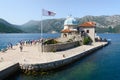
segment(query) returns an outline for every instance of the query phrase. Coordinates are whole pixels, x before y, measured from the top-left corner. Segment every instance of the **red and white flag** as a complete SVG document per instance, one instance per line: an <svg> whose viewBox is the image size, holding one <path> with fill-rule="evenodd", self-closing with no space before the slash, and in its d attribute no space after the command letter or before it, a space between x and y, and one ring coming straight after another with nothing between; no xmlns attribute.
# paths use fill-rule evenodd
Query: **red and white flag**
<svg viewBox="0 0 120 80"><path fill-rule="evenodd" d="M42 15L45 16L55 16L57 14L54 12L43 9L42 10Z"/></svg>

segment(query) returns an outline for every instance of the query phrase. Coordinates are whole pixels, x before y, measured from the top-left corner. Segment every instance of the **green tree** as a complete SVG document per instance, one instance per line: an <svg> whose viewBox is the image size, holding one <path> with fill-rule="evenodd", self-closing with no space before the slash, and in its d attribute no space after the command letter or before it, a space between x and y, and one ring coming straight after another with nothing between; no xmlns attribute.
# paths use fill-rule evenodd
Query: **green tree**
<svg viewBox="0 0 120 80"><path fill-rule="evenodd" d="M84 36L83 43L85 45L87 45L91 43L92 41L93 40L89 37L87 35L85 38Z"/></svg>

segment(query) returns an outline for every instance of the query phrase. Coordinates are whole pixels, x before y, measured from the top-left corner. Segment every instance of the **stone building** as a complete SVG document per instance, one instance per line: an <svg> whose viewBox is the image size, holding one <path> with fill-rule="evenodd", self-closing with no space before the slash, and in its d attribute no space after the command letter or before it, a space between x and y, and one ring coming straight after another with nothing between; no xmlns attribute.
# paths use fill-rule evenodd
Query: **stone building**
<svg viewBox="0 0 120 80"><path fill-rule="evenodd" d="M95 42L95 31L96 23L94 22L86 22L84 23L79 25L79 29L81 36L88 36L93 40L91 41Z"/></svg>
<svg viewBox="0 0 120 80"><path fill-rule="evenodd" d="M78 32L77 28L78 26L78 21L74 18L70 16L68 17L67 18L64 22L64 27L62 31L61 32L61 38L65 40L66 38L66 41L70 39L76 40L80 39L78 35L79 35Z"/></svg>
<svg viewBox="0 0 120 80"><path fill-rule="evenodd" d="M88 36L93 40L91 41L95 42L95 31L96 23L94 22L85 22L82 24L78 25L78 21L74 18L70 16L68 17L67 18L64 22L64 27L62 31L61 32L61 36L62 40L60 41L69 41L67 40L71 39L75 41L77 41L82 40L82 36Z"/></svg>
<svg viewBox="0 0 120 80"><path fill-rule="evenodd" d="M66 50L72 48L79 46L82 44L83 44L84 41L82 40L85 40L85 37L88 36L92 39L93 42L95 42L95 28L96 24L93 22L86 22L80 25L78 25L78 21L74 18L70 16L71 17L67 17L67 18L64 22L64 27L62 31L61 29L61 37L55 39L55 41L60 42L57 44L52 44L46 45L44 46L44 50L45 52L58 51Z"/></svg>
<svg viewBox="0 0 120 80"><path fill-rule="evenodd" d="M77 32L77 29L76 29L78 25L78 23L76 19L70 16L68 17L67 18L64 22L64 28L61 32L64 34L60 36L63 37L67 37L71 36L71 34L73 35ZM69 33L70 33L71 33L70 35Z"/></svg>

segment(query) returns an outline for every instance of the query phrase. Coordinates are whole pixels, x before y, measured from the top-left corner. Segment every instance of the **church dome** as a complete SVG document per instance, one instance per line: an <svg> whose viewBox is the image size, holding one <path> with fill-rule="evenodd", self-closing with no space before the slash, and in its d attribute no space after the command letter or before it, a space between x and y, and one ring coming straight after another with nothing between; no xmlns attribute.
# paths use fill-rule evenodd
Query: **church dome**
<svg viewBox="0 0 120 80"><path fill-rule="evenodd" d="M76 19L71 17L69 17L65 20L64 25L78 25L78 23Z"/></svg>

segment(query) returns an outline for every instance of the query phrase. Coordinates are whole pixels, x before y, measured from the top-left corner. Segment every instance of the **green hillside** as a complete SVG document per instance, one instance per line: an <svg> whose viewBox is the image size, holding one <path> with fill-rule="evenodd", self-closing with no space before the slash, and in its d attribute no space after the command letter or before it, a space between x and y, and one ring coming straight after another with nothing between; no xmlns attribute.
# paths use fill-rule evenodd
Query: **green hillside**
<svg viewBox="0 0 120 80"><path fill-rule="evenodd" d="M2 19L0 19L0 33L22 33L23 31L14 27L16 26L9 23Z"/></svg>

